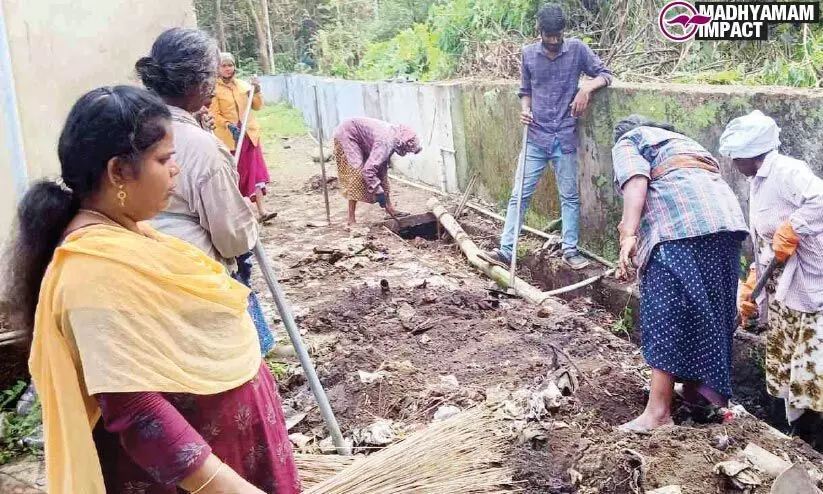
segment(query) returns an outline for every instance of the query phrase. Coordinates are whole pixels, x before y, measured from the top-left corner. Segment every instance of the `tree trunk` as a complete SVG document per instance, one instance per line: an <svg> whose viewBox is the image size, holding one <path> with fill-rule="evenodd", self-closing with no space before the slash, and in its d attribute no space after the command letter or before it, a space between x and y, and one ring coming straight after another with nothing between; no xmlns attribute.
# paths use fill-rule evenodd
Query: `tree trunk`
<svg viewBox="0 0 823 494"><path fill-rule="evenodd" d="M271 73L271 62L269 58L264 27L261 21L260 16L253 0L246 0L247 5L254 25L258 44L258 48L260 55L261 69L265 75Z"/></svg>
<svg viewBox="0 0 823 494"><path fill-rule="evenodd" d="M270 69L268 73L273 73L275 69L274 62L273 39L272 35L270 18L268 4L268 0L261 0L261 5L264 15L265 32L267 48L267 52L270 62Z"/></svg>
<svg viewBox="0 0 823 494"><path fill-rule="evenodd" d="M217 39L220 51L224 52L228 51L227 39L226 37L223 19L222 8L222 0L215 0L215 16L217 35Z"/></svg>

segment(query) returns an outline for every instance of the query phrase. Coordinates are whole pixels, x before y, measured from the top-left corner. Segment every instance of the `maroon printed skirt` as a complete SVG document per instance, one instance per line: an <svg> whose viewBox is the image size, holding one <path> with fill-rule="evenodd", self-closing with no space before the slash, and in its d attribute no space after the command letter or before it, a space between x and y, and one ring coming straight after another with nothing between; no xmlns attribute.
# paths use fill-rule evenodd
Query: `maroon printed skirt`
<svg viewBox="0 0 823 494"><path fill-rule="evenodd" d="M246 134L238 163L239 185L239 190L244 197L250 197L254 201L256 188L261 187L264 195L266 192L266 184L270 183L270 178L265 160L263 155L261 146L255 146Z"/></svg>
<svg viewBox="0 0 823 494"><path fill-rule="evenodd" d="M178 437L186 422L191 426L189 434L200 435L191 438L194 443L202 437L216 456L249 482L268 494L299 494L301 488L276 384L264 362L256 377L237 388L215 395L203 395L163 393L164 398L173 405L176 412L155 417L150 422L144 417L132 417L133 424L125 428L128 432L113 434L105 430L102 418L94 431L96 447L100 459L107 492L127 494L176 494L180 491L175 484L188 465L205 458L194 458L200 454L201 448L192 449L187 438ZM119 417L129 417L129 410L113 410ZM179 450L168 451L169 443L178 444ZM126 450L124 444L133 446Z"/></svg>

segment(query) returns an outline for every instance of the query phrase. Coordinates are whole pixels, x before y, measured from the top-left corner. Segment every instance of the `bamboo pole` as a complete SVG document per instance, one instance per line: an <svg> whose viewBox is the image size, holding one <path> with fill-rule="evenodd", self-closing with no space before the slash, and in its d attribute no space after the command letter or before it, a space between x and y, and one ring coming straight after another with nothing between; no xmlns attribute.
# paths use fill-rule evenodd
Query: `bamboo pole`
<svg viewBox="0 0 823 494"><path fill-rule="evenodd" d="M436 198L431 198L427 205L429 209L437 218L442 225L449 233L467 257L470 263L481 271L503 288L511 288L515 294L537 305L543 305L549 302L550 296L516 276L511 284L510 274L507 270L497 265L488 262L479 257L480 250L456 220Z"/></svg>
<svg viewBox="0 0 823 494"><path fill-rule="evenodd" d="M323 124L321 118L317 84L315 84L313 89L314 91L314 101L315 105L316 121L318 136L319 155L321 168L322 182L322 187L324 198L326 217L327 224L331 225L327 177L326 172L326 166L323 145L324 134L323 133Z"/></svg>
<svg viewBox="0 0 823 494"><path fill-rule="evenodd" d="M405 179L394 174L388 174L391 179L422 190L441 196L449 196L436 189ZM468 201L465 206L484 215L500 221L505 222L505 218L475 203ZM618 267L615 263L579 246L578 250L584 255L610 268ZM553 237L544 232L523 224L522 230L547 240Z"/></svg>
<svg viewBox="0 0 823 494"><path fill-rule="evenodd" d="M325 423L337 451L341 455L348 455L346 444L324 389L318 377L314 366L303 341L284 292L277 279L274 269L271 265L259 239L253 249L264 278L272 294L279 314L294 348L308 382L310 388L314 395L319 407L321 415Z"/></svg>

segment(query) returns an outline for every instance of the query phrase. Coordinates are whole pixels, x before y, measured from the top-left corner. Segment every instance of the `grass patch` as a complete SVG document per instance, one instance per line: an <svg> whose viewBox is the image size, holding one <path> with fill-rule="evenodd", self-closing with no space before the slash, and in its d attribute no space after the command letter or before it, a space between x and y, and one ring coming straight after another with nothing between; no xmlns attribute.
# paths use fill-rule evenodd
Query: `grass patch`
<svg viewBox="0 0 823 494"><path fill-rule="evenodd" d="M275 361L266 359L266 363L269 369L274 376L277 382L281 382L289 377L289 365L285 363Z"/></svg>
<svg viewBox="0 0 823 494"><path fill-rule="evenodd" d="M261 141L265 159L270 168L278 168L284 164L283 151L283 142L281 138L289 138L305 136L308 131L300 111L285 103L279 103L266 106L255 114L261 129Z"/></svg>
<svg viewBox="0 0 823 494"><path fill-rule="evenodd" d="M255 113L263 134L267 139L277 137L295 137L305 135L308 130L303 119L303 116L300 111L285 103L279 103L266 106L259 111Z"/></svg>
<svg viewBox="0 0 823 494"><path fill-rule="evenodd" d="M0 465L7 463L19 457L40 453L39 451L24 444L22 439L32 434L41 422L42 411L39 400L34 403L30 413L24 417L18 416L15 411L13 406L28 387L25 382L19 381L16 385L3 391L0 395L0 418L4 432L0 444Z"/></svg>

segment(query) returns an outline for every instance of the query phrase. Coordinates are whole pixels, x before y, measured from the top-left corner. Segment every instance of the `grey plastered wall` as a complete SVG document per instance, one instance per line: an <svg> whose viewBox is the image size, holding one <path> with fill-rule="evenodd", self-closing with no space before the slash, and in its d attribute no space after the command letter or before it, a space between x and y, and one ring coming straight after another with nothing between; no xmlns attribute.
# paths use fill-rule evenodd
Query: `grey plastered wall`
<svg viewBox="0 0 823 494"><path fill-rule="evenodd" d="M517 84L513 82L497 83L463 81L426 84L357 82L315 78L305 75L278 76L277 83L288 87L266 95L286 94L288 102L304 112L308 124L314 127L314 100L306 89L317 81L322 91L334 93L336 97L321 96L326 132L354 113L408 125L418 132L426 150L421 156L396 160L394 171L440 189L445 175L446 191L455 192L463 190L472 174L478 173L482 181L478 192L490 201L502 205L510 192L522 135L518 117ZM589 249L610 257L616 255L615 228L619 220L621 204L614 191L611 153L613 124L630 113L641 113L650 118L669 121L717 155L719 137L729 120L758 108L777 120L782 129L782 152L806 161L818 175L823 175L823 91L783 88L645 84L635 85L616 83L613 87L597 92L586 117L579 120L579 174L582 209L582 243ZM559 204L552 174L546 173L531 204L534 212L547 219L559 217ZM747 180L732 168L730 162L721 159L723 174L747 211Z"/></svg>

